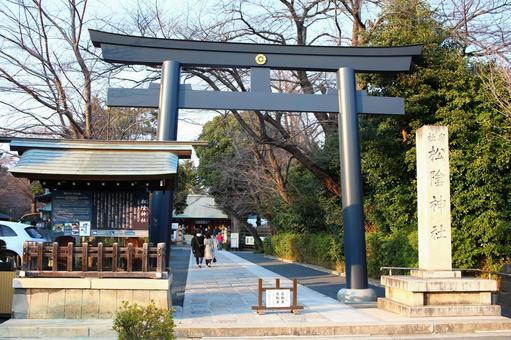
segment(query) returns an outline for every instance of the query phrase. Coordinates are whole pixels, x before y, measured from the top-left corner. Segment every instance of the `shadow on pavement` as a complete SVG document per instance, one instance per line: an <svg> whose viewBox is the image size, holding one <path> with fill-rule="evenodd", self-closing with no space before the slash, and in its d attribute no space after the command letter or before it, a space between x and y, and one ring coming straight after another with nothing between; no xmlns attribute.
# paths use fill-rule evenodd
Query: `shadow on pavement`
<svg viewBox="0 0 511 340"><path fill-rule="evenodd" d="M184 294L188 272L189 261L190 253L190 246L178 246L172 245L171 250L170 259L170 263L172 270L173 277L172 288L172 304L175 306L183 306Z"/></svg>
<svg viewBox="0 0 511 340"><path fill-rule="evenodd" d="M345 278L306 267L298 264L283 262L265 257L264 254L260 254L244 251L232 252L232 253L246 260L256 264L285 277L291 279L296 278L300 284L329 297L336 299L337 293L340 289L345 287ZM378 297L384 297L385 291L383 287L371 285L369 286L375 290Z"/></svg>

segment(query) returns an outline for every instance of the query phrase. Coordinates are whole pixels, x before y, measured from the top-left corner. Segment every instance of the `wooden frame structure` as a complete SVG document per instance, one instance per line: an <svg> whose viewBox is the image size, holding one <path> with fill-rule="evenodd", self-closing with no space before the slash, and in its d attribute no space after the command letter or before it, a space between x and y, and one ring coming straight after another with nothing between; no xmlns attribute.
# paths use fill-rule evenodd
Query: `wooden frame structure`
<svg viewBox="0 0 511 340"><path fill-rule="evenodd" d="M166 248L164 243L159 243L156 247L152 247L145 243L140 247L135 247L131 242L125 247L119 247L116 242L111 246L105 246L100 242L94 247L85 242L79 247L70 242L64 247L55 242L50 245L46 245L42 243L31 243L27 242L24 247L23 262L23 269L25 277L70 277L74 278L93 277L116 278L167 278L166 265Z"/></svg>
<svg viewBox="0 0 511 340"><path fill-rule="evenodd" d="M263 279L258 279L258 306L252 306L252 310L256 310L259 315L264 314L264 311L269 310L290 310L293 314L297 314L305 307L302 305L298 305L297 300L297 279L292 279L292 287L281 287L280 283L280 279L276 278L275 281L275 287L263 287ZM265 305L263 305L263 292L267 290L280 290L282 289L288 289L291 291L292 295L291 305L288 307L268 307Z"/></svg>

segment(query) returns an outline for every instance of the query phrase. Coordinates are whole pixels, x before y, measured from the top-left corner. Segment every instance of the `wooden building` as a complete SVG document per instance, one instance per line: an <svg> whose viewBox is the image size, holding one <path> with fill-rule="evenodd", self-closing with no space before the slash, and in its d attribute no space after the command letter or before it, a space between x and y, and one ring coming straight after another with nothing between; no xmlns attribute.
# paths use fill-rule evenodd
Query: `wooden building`
<svg viewBox="0 0 511 340"><path fill-rule="evenodd" d="M230 217L221 210L216 204L213 197L206 195L189 194L187 198L187 206L182 214L173 214L173 222L180 225L184 234L193 234L197 231L202 230L202 231L214 229L215 228L229 230L231 223Z"/></svg>
<svg viewBox="0 0 511 340"><path fill-rule="evenodd" d="M153 191L173 190L175 185L179 158L191 158L192 144L187 142L134 141L57 140L52 139L6 138L0 140L10 142L10 151L17 151L21 157L17 164L9 170L14 176L40 181L43 187L51 193L51 210L50 224L54 236L138 237L148 237L149 225L153 223L150 208L151 195Z"/></svg>

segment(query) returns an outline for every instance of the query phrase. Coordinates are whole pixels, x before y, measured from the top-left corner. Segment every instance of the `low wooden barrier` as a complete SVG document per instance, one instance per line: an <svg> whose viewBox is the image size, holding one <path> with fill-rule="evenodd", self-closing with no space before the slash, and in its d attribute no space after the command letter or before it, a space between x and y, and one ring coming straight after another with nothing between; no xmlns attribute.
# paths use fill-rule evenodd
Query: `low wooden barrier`
<svg viewBox="0 0 511 340"><path fill-rule="evenodd" d="M125 247L119 247L116 242L111 246L103 246L102 242L95 246L90 246L85 242L79 247L70 242L67 246L60 246L55 242L49 246L42 243L26 243L24 247L23 268L26 277L104 277L117 278L121 277L130 278L167 278L165 252L165 243L160 243L155 247L150 246L145 242L142 247L135 247L130 243Z"/></svg>

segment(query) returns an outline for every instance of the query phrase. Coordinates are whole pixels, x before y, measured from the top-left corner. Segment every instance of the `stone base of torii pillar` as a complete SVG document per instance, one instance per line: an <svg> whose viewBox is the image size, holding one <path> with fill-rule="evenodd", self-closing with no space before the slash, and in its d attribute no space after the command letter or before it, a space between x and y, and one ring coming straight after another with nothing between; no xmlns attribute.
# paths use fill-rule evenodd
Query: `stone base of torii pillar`
<svg viewBox="0 0 511 340"><path fill-rule="evenodd" d="M381 282L385 287L385 298L378 298L378 307L408 317L488 316L497 316L501 314L500 306L492 304L492 293L497 291L497 281L475 278L462 278L460 271L452 270L451 242L448 137L447 127L439 126L424 126L417 131L416 141L417 155L418 220L419 238L419 269L411 271L409 276L381 276Z"/></svg>

